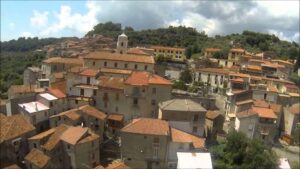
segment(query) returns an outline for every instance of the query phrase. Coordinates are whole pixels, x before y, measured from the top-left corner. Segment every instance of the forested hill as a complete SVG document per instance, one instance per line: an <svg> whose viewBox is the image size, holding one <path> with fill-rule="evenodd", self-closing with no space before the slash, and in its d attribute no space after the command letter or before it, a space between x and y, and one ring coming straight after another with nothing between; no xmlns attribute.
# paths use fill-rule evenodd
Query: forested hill
<svg viewBox="0 0 300 169"><path fill-rule="evenodd" d="M299 44L295 42L282 41L274 35L272 35L248 31L244 31L242 34L234 34L223 36L217 35L214 37L209 37L203 32L198 32L195 28L183 27L182 26L176 27L171 26L167 28L150 29L137 31L130 27L126 27L122 30L122 25L118 23L106 22L108 23L100 23L94 27L91 31L86 34L86 36L91 36L95 34L99 34L110 37L115 38L124 31L128 35L129 39L129 46L146 45L156 45L173 46L182 47L190 49L194 53L199 53L203 52L205 48L212 47L220 48L226 50L232 47L239 47L244 48L251 52L257 52L268 51L269 53L273 53L274 57L285 59L296 59L299 54Z"/></svg>

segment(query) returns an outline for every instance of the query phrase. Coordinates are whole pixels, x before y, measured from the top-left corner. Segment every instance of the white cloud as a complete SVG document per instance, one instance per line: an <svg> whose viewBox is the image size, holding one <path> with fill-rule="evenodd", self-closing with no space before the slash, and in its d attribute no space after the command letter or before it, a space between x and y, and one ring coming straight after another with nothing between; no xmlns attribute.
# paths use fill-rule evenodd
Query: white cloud
<svg viewBox="0 0 300 169"><path fill-rule="evenodd" d="M48 13L47 11L43 12L40 12L36 10L33 11L33 15L30 19L31 25L33 26L42 27L47 25L48 21Z"/></svg>
<svg viewBox="0 0 300 169"><path fill-rule="evenodd" d="M205 33L211 36L214 35L221 33L219 26L220 26L218 21L214 19L208 19L198 14L189 12L189 13L186 14L184 18L180 21L178 19L173 21L169 22L166 23L166 26L170 25L173 26L179 26L179 25L183 26L196 28L199 31L205 31Z"/></svg>
<svg viewBox="0 0 300 169"><path fill-rule="evenodd" d="M97 16L100 10L100 6L97 2L93 1L88 1L86 5L87 9L88 7L88 11L87 13L83 15L79 13L72 13L72 9L70 6L62 5L59 12L54 14L57 20L57 22L56 22L51 25L46 29L39 33L43 36L48 36L64 30L66 29L73 30L77 31L81 33L85 33L93 28L93 26L97 24L98 23Z"/></svg>
<svg viewBox="0 0 300 169"><path fill-rule="evenodd" d="M33 37L33 34L30 32L22 32L20 36L23 37L28 38L29 37Z"/></svg>

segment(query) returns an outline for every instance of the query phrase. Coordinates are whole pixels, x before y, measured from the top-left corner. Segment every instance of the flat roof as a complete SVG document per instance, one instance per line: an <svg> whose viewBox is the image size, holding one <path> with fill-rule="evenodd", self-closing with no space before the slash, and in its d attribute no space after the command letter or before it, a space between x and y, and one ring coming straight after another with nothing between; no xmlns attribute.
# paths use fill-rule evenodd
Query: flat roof
<svg viewBox="0 0 300 169"><path fill-rule="evenodd" d="M177 169L213 169L212 164L211 156L210 153L201 153L183 152L177 152L177 156L178 160Z"/></svg>
<svg viewBox="0 0 300 169"><path fill-rule="evenodd" d="M32 113L38 112L46 110L50 110L48 109L50 108L45 105L37 101L33 101L35 102L30 102L21 104L17 104L22 108L25 109L27 112Z"/></svg>
<svg viewBox="0 0 300 169"><path fill-rule="evenodd" d="M50 101L55 100L59 99L58 98L48 93L43 93L38 95L40 95L40 96Z"/></svg>
<svg viewBox="0 0 300 169"><path fill-rule="evenodd" d="M291 167L290 166L287 158L280 158L280 160L279 169L291 169Z"/></svg>

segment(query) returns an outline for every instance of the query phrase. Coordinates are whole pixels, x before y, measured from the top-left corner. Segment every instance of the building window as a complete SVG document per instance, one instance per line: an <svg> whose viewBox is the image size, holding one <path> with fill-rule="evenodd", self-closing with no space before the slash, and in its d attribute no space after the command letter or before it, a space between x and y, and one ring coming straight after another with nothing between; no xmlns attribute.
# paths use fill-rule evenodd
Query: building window
<svg viewBox="0 0 300 169"><path fill-rule="evenodd" d="M96 96L97 94L97 90L93 90L93 95Z"/></svg>
<svg viewBox="0 0 300 169"><path fill-rule="evenodd" d="M75 104L77 105L78 104L78 100L75 100Z"/></svg>
<svg viewBox="0 0 300 169"><path fill-rule="evenodd" d="M114 63L114 67L117 68L118 67L118 63Z"/></svg>
<svg viewBox="0 0 300 169"><path fill-rule="evenodd" d="M103 100L106 101L108 100L108 93L105 92L103 96Z"/></svg>
<svg viewBox="0 0 300 169"><path fill-rule="evenodd" d="M147 70L148 66L146 64L144 67L144 70Z"/></svg>
<svg viewBox="0 0 300 169"><path fill-rule="evenodd" d="M44 116L47 117L47 112L44 112Z"/></svg>
<svg viewBox="0 0 300 169"><path fill-rule="evenodd" d="M152 100L151 103L153 106L156 105L156 101L154 100Z"/></svg>
<svg viewBox="0 0 300 169"><path fill-rule="evenodd" d="M136 69L138 69L138 65L136 63L134 67Z"/></svg>
<svg viewBox="0 0 300 169"><path fill-rule="evenodd" d="M152 94L156 94L156 88L152 88Z"/></svg>
<svg viewBox="0 0 300 169"><path fill-rule="evenodd" d="M36 148L37 148L37 147L36 143L33 143L33 147Z"/></svg>
<svg viewBox="0 0 300 169"><path fill-rule="evenodd" d="M67 144L67 149L70 149L71 148L69 144Z"/></svg>
<svg viewBox="0 0 300 169"><path fill-rule="evenodd" d="M128 66L128 64L126 62L124 65L124 68L127 68Z"/></svg>
<svg viewBox="0 0 300 169"><path fill-rule="evenodd" d="M133 99L133 104L136 105L138 105L138 99L136 98Z"/></svg>
<svg viewBox="0 0 300 169"><path fill-rule="evenodd" d="M105 68L107 66L107 62L105 60L104 65Z"/></svg>
<svg viewBox="0 0 300 169"><path fill-rule="evenodd" d="M264 94L264 98L266 101L267 97L267 93Z"/></svg>
<svg viewBox="0 0 300 169"><path fill-rule="evenodd" d="M199 116L198 115L197 113L195 116L194 114L194 122L198 121Z"/></svg>
<svg viewBox="0 0 300 169"><path fill-rule="evenodd" d="M84 96L84 89L80 89L80 95L83 96Z"/></svg>
<svg viewBox="0 0 300 169"><path fill-rule="evenodd" d="M53 107L53 102L50 102L50 107Z"/></svg>
<svg viewBox="0 0 300 169"><path fill-rule="evenodd" d="M90 77L87 77L87 84L90 84Z"/></svg>
<svg viewBox="0 0 300 169"><path fill-rule="evenodd" d="M115 107L115 111L118 112L118 107Z"/></svg>
<svg viewBox="0 0 300 169"><path fill-rule="evenodd" d="M121 43L121 47L125 46L124 45L122 41Z"/></svg>
<svg viewBox="0 0 300 169"><path fill-rule="evenodd" d="M93 66L95 66L95 61L93 61Z"/></svg>
<svg viewBox="0 0 300 169"><path fill-rule="evenodd" d="M118 102L119 98L119 93L116 93L116 99Z"/></svg>
<svg viewBox="0 0 300 169"><path fill-rule="evenodd" d="M197 127L193 127L193 133L196 133L197 131Z"/></svg>

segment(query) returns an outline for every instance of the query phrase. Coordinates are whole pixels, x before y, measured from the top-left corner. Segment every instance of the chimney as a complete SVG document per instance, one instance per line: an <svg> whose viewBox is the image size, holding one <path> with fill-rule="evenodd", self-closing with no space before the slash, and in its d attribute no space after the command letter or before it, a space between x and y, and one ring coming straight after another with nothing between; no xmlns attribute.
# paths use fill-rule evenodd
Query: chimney
<svg viewBox="0 0 300 169"><path fill-rule="evenodd" d="M35 104L36 111L38 111L38 107L36 101Z"/></svg>

